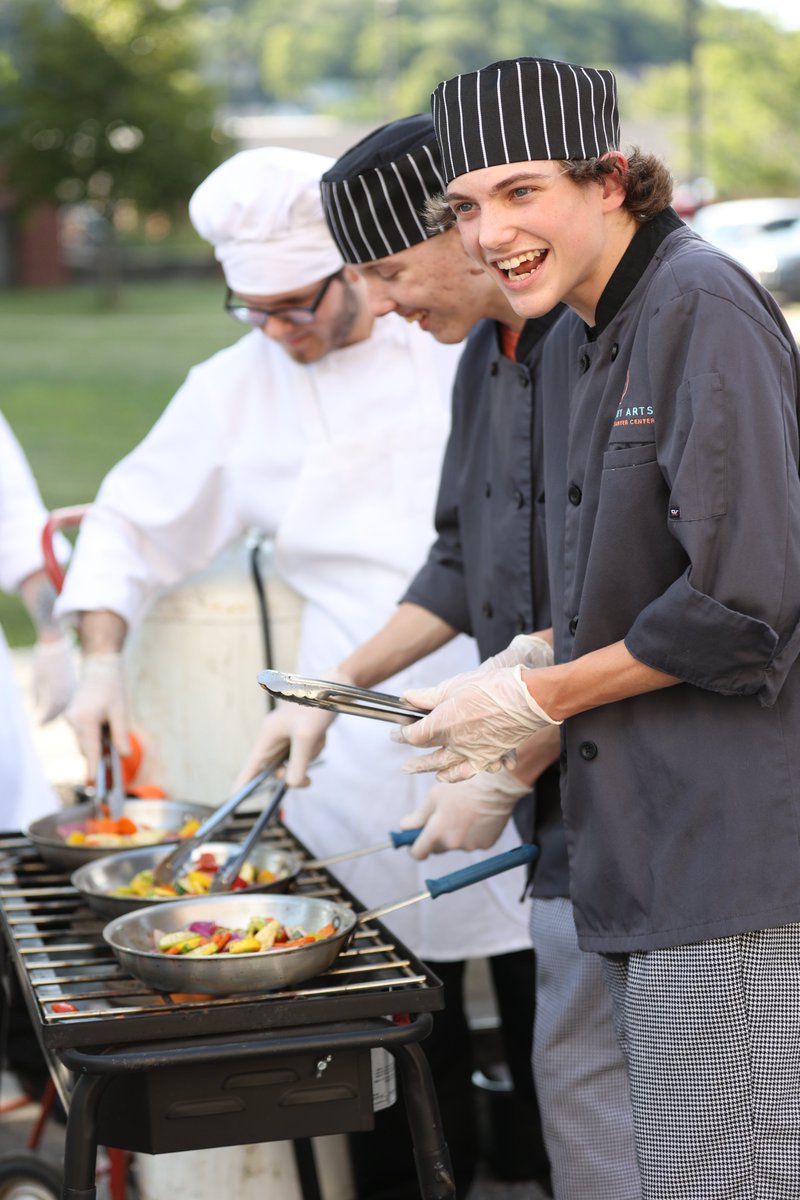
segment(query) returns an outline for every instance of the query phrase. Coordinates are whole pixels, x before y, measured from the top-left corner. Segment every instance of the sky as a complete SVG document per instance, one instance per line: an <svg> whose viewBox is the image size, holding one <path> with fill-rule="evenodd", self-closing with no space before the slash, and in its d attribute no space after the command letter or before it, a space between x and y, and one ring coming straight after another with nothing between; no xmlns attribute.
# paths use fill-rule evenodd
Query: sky
<svg viewBox="0 0 800 1200"><path fill-rule="evenodd" d="M723 0L724 3L732 7L751 8L773 18L783 27L789 29L800 29L800 3L796 0Z"/></svg>

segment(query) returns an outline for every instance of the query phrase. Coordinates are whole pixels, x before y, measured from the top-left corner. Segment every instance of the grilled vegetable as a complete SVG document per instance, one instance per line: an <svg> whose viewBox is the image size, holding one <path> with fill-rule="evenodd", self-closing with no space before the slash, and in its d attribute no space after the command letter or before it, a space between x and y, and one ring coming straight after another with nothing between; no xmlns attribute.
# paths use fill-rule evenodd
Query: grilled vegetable
<svg viewBox="0 0 800 1200"><path fill-rule="evenodd" d="M205 921L194 922L187 929L164 935L160 933L154 934L154 944L159 951L166 954L198 957L217 954L261 953L304 946L334 935L337 931L333 924L327 924L312 934L301 928L293 927L288 930L276 918L255 916L248 923L246 928L233 930Z"/></svg>

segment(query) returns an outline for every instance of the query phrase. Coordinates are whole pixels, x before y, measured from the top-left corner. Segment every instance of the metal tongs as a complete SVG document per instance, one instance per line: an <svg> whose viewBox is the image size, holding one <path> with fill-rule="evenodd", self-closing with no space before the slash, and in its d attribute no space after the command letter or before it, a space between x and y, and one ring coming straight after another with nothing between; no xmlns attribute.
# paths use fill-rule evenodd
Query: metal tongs
<svg viewBox="0 0 800 1200"><path fill-rule="evenodd" d="M100 731L101 745L95 785L95 803L99 816L102 812L101 805L105 806L111 819L118 820L124 815L125 794L119 753L112 740L109 723L103 722Z"/></svg>
<svg viewBox="0 0 800 1200"><path fill-rule="evenodd" d="M181 841L154 869L154 881L160 886L168 886L173 883L179 872L189 860L194 850L225 822L235 809L274 776L277 771L286 761L286 756L282 755L264 768L232 795L202 824L193 837ZM268 806L259 816L244 845L249 850L277 808L287 786L281 781L276 781L276 794Z"/></svg>
<svg viewBox="0 0 800 1200"><path fill-rule="evenodd" d="M428 714L399 697L381 692L267 669L258 675L257 681L269 694L278 698L339 713L364 716L400 724L409 724Z"/></svg>
<svg viewBox="0 0 800 1200"><path fill-rule="evenodd" d="M228 891L236 880L252 848L258 841L262 833L276 812L287 789L286 781L276 781L270 802L259 815L247 836L242 843L240 850L230 858L216 872L208 892L212 894Z"/></svg>

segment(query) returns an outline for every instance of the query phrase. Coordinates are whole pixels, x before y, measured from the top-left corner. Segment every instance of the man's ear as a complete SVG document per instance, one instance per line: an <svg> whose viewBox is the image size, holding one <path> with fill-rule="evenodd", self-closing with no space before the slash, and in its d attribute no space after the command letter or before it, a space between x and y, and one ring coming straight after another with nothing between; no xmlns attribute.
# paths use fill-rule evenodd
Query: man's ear
<svg viewBox="0 0 800 1200"><path fill-rule="evenodd" d="M602 191L603 199L608 202L607 208L612 209L617 208L623 205L627 195L628 160L620 151L610 151L602 156L602 161L613 163L613 169L602 175Z"/></svg>

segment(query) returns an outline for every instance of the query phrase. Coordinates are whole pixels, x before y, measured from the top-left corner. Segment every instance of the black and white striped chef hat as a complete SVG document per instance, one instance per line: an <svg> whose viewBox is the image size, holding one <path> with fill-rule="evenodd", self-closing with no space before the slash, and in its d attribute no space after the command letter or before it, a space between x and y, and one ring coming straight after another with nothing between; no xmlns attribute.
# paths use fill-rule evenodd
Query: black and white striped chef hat
<svg viewBox="0 0 800 1200"><path fill-rule="evenodd" d="M370 262L404 250L431 237L421 214L427 199L444 191L445 184L432 119L425 115L416 115L391 122L370 133L340 157L321 177L322 204L328 227L344 260L352 264Z"/></svg>
<svg viewBox="0 0 800 1200"><path fill-rule="evenodd" d="M432 114L447 182L463 174L486 167L519 162L594 158L619 147L620 136L615 77L611 71L538 58L526 57L494 63L478 71L462 74L439 84L432 96Z"/></svg>

